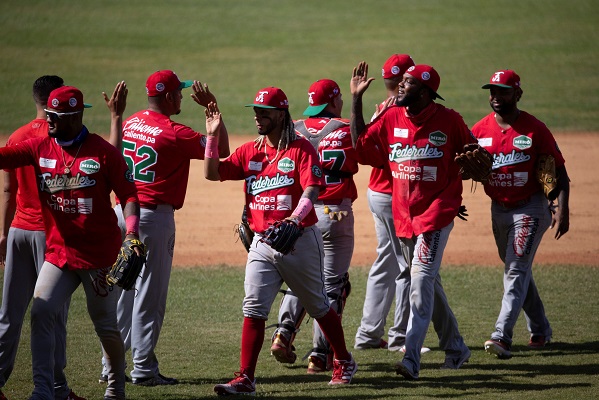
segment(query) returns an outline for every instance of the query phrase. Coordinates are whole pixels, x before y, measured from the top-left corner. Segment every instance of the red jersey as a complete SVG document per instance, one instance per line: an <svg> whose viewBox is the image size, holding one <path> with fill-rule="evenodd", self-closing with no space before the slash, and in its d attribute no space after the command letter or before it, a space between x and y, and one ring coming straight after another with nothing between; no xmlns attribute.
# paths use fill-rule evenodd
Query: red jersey
<svg viewBox="0 0 599 400"><path fill-rule="evenodd" d="M375 192L387 194L392 195L392 177L390 168L388 162L383 162L381 166L372 166L368 187ZM378 112L380 112L383 107L385 102L384 101L377 106ZM371 119L371 122L377 118L378 114L375 113Z"/></svg>
<svg viewBox="0 0 599 400"><path fill-rule="evenodd" d="M545 124L527 112L521 111L515 123L509 128L505 130L498 125L495 119L495 112L491 113L474 125L472 131L481 146L486 148L493 156L494 160L492 173L488 181L484 184L485 192L494 200L504 203L514 203L527 199L532 195L543 190L536 177L536 168L538 156L542 154L552 155L555 159L556 167L564 166L565 161L552 134Z"/></svg>
<svg viewBox="0 0 599 400"><path fill-rule="evenodd" d="M458 113L437 103L432 103L416 117L408 116L406 108L393 106L384 111L378 118L367 126L365 133L360 136L357 145L357 151L364 152L372 151L373 142L376 149L387 156L393 180L393 202L392 207L397 237L409 238L422 233L440 229L448 225L457 215L462 199L462 182L458 166L454 160L456 153L461 152L465 144L476 142L462 118Z"/></svg>
<svg viewBox="0 0 599 400"><path fill-rule="evenodd" d="M149 110L145 110L134 114L124 121L123 128L122 152L131 171L136 185L141 206L148 205L171 204L175 209L179 209L183 206L187 188L191 159L204 159L204 155L206 139L203 135L182 124L172 121L168 116Z"/></svg>
<svg viewBox="0 0 599 400"><path fill-rule="evenodd" d="M44 231L44 226L42 216L41 206L38 193L38 187L35 172L33 166L28 165L23 167L16 168L14 171L18 182L18 186L16 196L16 211L11 226L19 229L35 231ZM8 139L6 146L12 146L22 141L37 137L44 137L48 136L48 124L45 119L34 119L34 120L16 130Z"/></svg>
<svg viewBox="0 0 599 400"><path fill-rule="evenodd" d="M34 138L0 150L0 168L15 168L31 164L35 171L41 203L46 236L46 261L63 268L76 269L94 269L107 267L114 263L121 245L121 234L112 205L110 194L113 190L123 205L130 201L137 201L136 190L126 164L118 150L98 135L89 133L80 146L74 145L64 149L48 136L41 138ZM65 168L71 170L65 174Z"/></svg>
<svg viewBox="0 0 599 400"><path fill-rule="evenodd" d="M353 177L358 171L358 164L351 136L349 123L348 119L312 117L295 123L297 133L315 145L314 141L318 142L317 151L324 173L326 186L320 193L318 199L323 201L330 200L340 200L344 198L350 198L353 202L358 196L357 189Z"/></svg>
<svg viewBox="0 0 599 400"><path fill-rule="evenodd" d="M248 223L255 232L262 233L268 228L270 223L289 217L297 205L306 187L315 185L320 186L324 185L322 169L315 150L309 142L298 138L289 144L287 150L281 150L277 155L277 151L269 145L261 145L258 150L256 142L249 142L236 149L234 153L220 162L219 167L220 180L245 180L244 189L247 208ZM318 221L313 208L301 223L305 227L313 225Z"/></svg>

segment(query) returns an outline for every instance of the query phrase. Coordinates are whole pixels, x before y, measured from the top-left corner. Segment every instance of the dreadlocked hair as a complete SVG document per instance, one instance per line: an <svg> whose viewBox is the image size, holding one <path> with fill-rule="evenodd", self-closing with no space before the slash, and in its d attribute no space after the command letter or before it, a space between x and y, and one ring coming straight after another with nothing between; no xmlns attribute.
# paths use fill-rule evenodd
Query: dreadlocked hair
<svg viewBox="0 0 599 400"><path fill-rule="evenodd" d="M288 109L279 109L285 112L285 116L283 124L283 127L277 150L278 151L283 149L287 150L290 143L298 138L297 134L295 133L295 129L294 124ZM266 135L260 135L255 141L254 148L259 148L264 145L266 139Z"/></svg>

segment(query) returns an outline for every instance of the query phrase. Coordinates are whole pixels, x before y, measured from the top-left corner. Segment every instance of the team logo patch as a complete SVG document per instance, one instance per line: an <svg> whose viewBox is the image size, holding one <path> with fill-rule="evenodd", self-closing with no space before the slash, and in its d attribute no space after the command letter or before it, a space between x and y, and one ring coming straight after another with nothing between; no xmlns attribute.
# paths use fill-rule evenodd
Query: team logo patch
<svg viewBox="0 0 599 400"><path fill-rule="evenodd" d="M521 135L513 139L513 146L521 150L527 149L531 147L532 145L532 139L526 136L522 135Z"/></svg>
<svg viewBox="0 0 599 400"><path fill-rule="evenodd" d="M134 181L133 176L130 170L127 170L125 173L125 179L130 182L133 183Z"/></svg>
<svg viewBox="0 0 599 400"><path fill-rule="evenodd" d="M429 142L436 146L441 146L447 143L447 135L440 131L436 131L429 134Z"/></svg>
<svg viewBox="0 0 599 400"><path fill-rule="evenodd" d="M73 97L69 99L69 105L74 108L75 106L76 108L77 102L76 98Z"/></svg>
<svg viewBox="0 0 599 400"><path fill-rule="evenodd" d="M279 161L277 165L277 169L284 173L288 173L294 170L295 169L295 165L294 161L287 157Z"/></svg>
<svg viewBox="0 0 599 400"><path fill-rule="evenodd" d="M528 172L514 172L513 175L513 182L514 186L519 187L525 186L528 181Z"/></svg>
<svg viewBox="0 0 599 400"><path fill-rule="evenodd" d="M437 167L435 166L424 166L422 172L422 180L425 181L436 181L437 179Z"/></svg>
<svg viewBox="0 0 599 400"><path fill-rule="evenodd" d="M322 172L321 168L317 165L313 165L311 169L312 172L316 177L321 178L322 176Z"/></svg>
<svg viewBox="0 0 599 400"><path fill-rule="evenodd" d="M164 91L165 87L164 84L159 82L159 83L156 84L156 89L159 93L160 92Z"/></svg>
<svg viewBox="0 0 599 400"><path fill-rule="evenodd" d="M98 172L100 169L100 163L92 159L82 160L79 166L79 169L83 172L89 175Z"/></svg>
<svg viewBox="0 0 599 400"><path fill-rule="evenodd" d="M59 104L59 100L55 98L51 101L53 102L51 103L53 107L57 107Z"/></svg>
<svg viewBox="0 0 599 400"><path fill-rule="evenodd" d="M393 66L391 69L391 73L394 75L398 75L400 71L400 68L397 66Z"/></svg>
<svg viewBox="0 0 599 400"><path fill-rule="evenodd" d="M292 202L292 196L290 195L277 195L276 209L279 210L291 210Z"/></svg>
<svg viewBox="0 0 599 400"><path fill-rule="evenodd" d="M77 208L79 213L82 214L92 214L93 212L93 199L91 198L78 198L77 201Z"/></svg>

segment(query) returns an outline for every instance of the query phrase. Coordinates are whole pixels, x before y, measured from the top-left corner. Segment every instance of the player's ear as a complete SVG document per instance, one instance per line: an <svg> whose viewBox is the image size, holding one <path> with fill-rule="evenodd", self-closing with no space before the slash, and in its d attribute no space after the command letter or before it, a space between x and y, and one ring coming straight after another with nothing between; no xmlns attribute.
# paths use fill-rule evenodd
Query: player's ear
<svg viewBox="0 0 599 400"><path fill-rule="evenodd" d="M516 91L516 100L519 101L520 101L520 100L522 96L523 92L521 88L518 88Z"/></svg>

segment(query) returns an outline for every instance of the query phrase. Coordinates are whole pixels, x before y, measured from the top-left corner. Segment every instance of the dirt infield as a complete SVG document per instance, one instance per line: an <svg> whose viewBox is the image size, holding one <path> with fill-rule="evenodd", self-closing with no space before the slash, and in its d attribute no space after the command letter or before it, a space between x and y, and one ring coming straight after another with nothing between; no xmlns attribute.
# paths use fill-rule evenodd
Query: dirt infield
<svg viewBox="0 0 599 400"><path fill-rule="evenodd" d="M211 182L203 179L203 161L192 161L191 173L184 207L175 213L177 227L174 265L178 267L208 266L218 264L245 265L246 255L241 243L235 241L234 228L240 218L243 203L242 182ZM557 140L564 154L571 179L571 197L570 204L571 218L570 231L558 241L554 240L552 231L547 232L536 257L537 263L547 264L556 263L591 265L599 266L599 244L597 223L599 219L599 174L594 171L593 162L599 152L599 133L556 134ZM480 186L471 194L469 180L464 187L464 203L467 207L469 216L467 222L457 219L444 255L444 264L500 265L500 263L492 237L490 223L490 201ZM372 217L367 205L366 194L370 168L365 166L355 177L360 197L354 203L356 243L352 262L353 266L369 266L375 258L376 240ZM248 140L253 140L256 136L231 136L232 150ZM2 144L8 138L2 134Z"/></svg>
<svg viewBox="0 0 599 400"><path fill-rule="evenodd" d="M246 252L234 235L234 227L240 217L243 203L242 182L208 182L203 177L203 161L193 161L185 206L176 213L177 228L174 266L201 266L218 264L245 265ZM536 257L537 264L578 264L599 266L599 243L597 239L599 215L598 206L595 202L599 199L599 174L594 173L593 162L599 152L599 134L577 133L573 134L557 134L556 138L565 157L571 180L571 196L570 205L571 217L570 232L556 242L551 229L547 232ZM444 264L463 264L496 265L500 263L491 233L490 218L490 201L480 185L473 194L467 181L464 187L464 203L467 207L469 216L467 222L457 219L444 256ZM354 204L356 241L352 264L356 266L369 266L375 258L376 240L372 217L365 197L370 169L365 167L355 176L360 196ZM256 136L231 136L231 148L234 149L244 142L251 140Z"/></svg>

